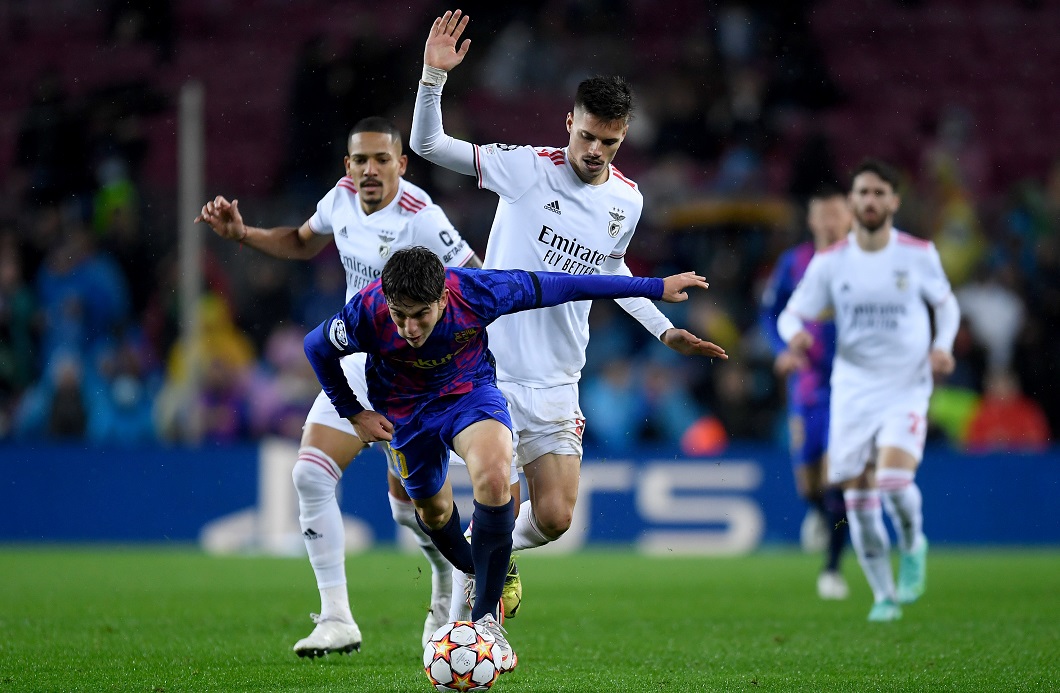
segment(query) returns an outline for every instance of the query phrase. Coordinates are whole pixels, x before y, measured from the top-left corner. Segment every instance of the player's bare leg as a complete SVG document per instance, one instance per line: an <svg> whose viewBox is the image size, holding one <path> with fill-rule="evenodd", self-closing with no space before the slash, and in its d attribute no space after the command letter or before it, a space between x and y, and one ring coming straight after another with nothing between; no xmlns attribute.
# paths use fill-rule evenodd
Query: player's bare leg
<svg viewBox="0 0 1060 693"><path fill-rule="evenodd" d="M542 456L524 466L523 471L526 478L530 502L521 509L516 529L514 550L539 546L557 539L568 530L572 522L574 509L577 500L580 477L580 458L575 455L549 453Z"/></svg>
<svg viewBox="0 0 1060 693"><path fill-rule="evenodd" d="M361 633L352 615L348 598L345 570L345 538L342 519L336 495L336 488L343 472L350 462L365 446L357 437L331 427L310 423L305 427L297 460L292 475L299 499L299 522L321 596L321 612L312 616L317 625L311 634L296 643L293 649L301 657L314 657L336 652L348 653L361 647Z"/></svg>
<svg viewBox="0 0 1060 693"><path fill-rule="evenodd" d="M911 453L896 447L882 447L879 452L878 460L877 481L883 504L895 527L901 554L898 579L897 596L899 602L905 604L915 602L923 593L926 586L926 560L928 543L923 531L922 494L915 481L915 473L920 463Z"/></svg>

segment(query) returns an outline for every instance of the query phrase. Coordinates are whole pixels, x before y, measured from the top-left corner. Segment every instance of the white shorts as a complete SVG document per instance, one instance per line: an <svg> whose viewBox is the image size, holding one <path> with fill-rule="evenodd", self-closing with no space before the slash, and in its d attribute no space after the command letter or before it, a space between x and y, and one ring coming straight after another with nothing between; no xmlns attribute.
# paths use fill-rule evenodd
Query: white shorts
<svg viewBox="0 0 1060 693"><path fill-rule="evenodd" d="M855 478L861 474L880 448L893 447L906 451L918 461L922 460L926 437L928 400L921 396L913 396L902 402L896 402L873 413L852 411L849 407L839 406L833 401L829 426L828 461L828 482L838 483Z"/></svg>
<svg viewBox="0 0 1060 693"><path fill-rule="evenodd" d="M306 419L306 424L312 423L330 427L357 437L354 429L349 420L339 415L325 392L321 391L314 402ZM367 394L365 374L365 367L367 355L363 353L356 353L341 358L340 363L348 383L362 406L368 409L372 409Z"/></svg>
<svg viewBox="0 0 1060 693"><path fill-rule="evenodd" d="M520 468L546 454L574 455L581 459L583 452L582 439L586 421L578 403L579 391L576 383L547 388L533 388L499 380L498 384L508 401L513 425L515 464Z"/></svg>

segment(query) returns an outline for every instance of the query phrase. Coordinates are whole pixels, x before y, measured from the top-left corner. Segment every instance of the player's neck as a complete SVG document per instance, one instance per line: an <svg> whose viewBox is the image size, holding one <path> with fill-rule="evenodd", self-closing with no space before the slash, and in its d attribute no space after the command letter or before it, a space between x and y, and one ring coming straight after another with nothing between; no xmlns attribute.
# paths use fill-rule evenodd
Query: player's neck
<svg viewBox="0 0 1060 693"><path fill-rule="evenodd" d="M878 251L887 246L891 239L893 227L889 222L875 231L869 231L862 226L858 225L855 232L856 239L859 247L866 252L873 252Z"/></svg>

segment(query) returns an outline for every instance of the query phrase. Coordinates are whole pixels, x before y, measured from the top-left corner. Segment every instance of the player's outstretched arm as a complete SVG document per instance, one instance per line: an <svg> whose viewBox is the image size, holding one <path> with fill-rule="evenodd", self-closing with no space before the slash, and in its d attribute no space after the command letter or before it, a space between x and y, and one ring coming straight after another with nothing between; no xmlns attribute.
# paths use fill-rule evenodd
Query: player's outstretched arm
<svg viewBox="0 0 1060 693"><path fill-rule="evenodd" d="M466 38L460 45L460 38L469 21L469 16L463 15L461 10L446 11L443 16L435 19L428 36L424 52L424 65L448 72L461 63L468 51L471 40Z"/></svg>
<svg viewBox="0 0 1060 693"><path fill-rule="evenodd" d="M267 229L245 225L238 208L238 199L230 201L219 195L204 205L195 220L196 223L207 223L219 237L243 243L269 255L283 259L308 259L317 255L331 240L331 236L314 234L306 221L301 227L278 227Z"/></svg>

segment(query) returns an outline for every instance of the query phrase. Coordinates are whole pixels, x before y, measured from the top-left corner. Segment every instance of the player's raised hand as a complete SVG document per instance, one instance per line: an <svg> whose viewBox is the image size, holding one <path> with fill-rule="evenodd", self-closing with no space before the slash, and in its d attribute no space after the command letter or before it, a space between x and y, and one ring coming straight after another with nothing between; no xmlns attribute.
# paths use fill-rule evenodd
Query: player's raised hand
<svg viewBox="0 0 1060 693"><path fill-rule="evenodd" d="M728 359L725 350L716 344L703 340L684 329L670 328L660 336L660 340L668 347L684 355Z"/></svg>
<svg viewBox="0 0 1060 693"><path fill-rule="evenodd" d="M205 204L195 222L205 222L222 238L241 241L247 235L247 231L238 208L238 200L229 201L220 195Z"/></svg>
<svg viewBox="0 0 1060 693"><path fill-rule="evenodd" d="M695 287L703 289L707 289L709 285L702 276L697 275L693 272L687 272L670 276L664 279L664 290L661 300L670 303L682 302L688 299L686 289Z"/></svg>
<svg viewBox="0 0 1060 693"><path fill-rule="evenodd" d="M394 428L393 424L380 413L370 410L365 410L349 419L361 441L367 443L392 440Z"/></svg>
<svg viewBox="0 0 1060 693"><path fill-rule="evenodd" d="M468 15L463 15L461 10L447 11L442 17L435 19L425 46L424 55L424 63L428 66L448 71L460 64L468 51L470 44L470 39L466 39L460 44L460 38L469 20Z"/></svg>

